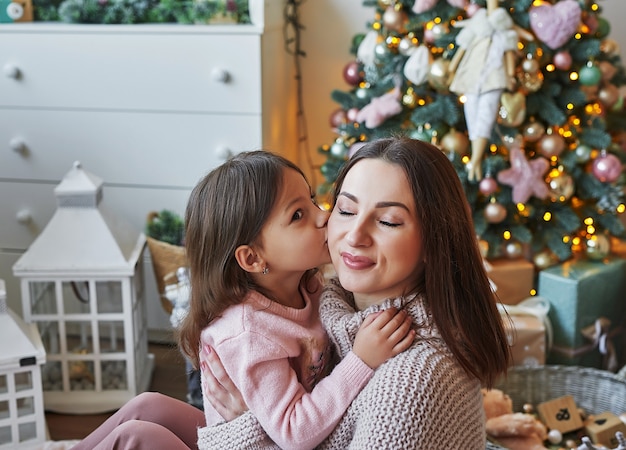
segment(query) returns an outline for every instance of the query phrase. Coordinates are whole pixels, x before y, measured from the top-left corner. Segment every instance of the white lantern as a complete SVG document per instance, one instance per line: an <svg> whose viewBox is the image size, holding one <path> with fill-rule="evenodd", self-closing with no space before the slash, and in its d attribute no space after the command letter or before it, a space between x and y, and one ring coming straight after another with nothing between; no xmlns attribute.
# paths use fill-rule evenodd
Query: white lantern
<svg viewBox="0 0 626 450"><path fill-rule="evenodd" d="M20 277L24 320L36 324L47 354L47 361L42 370L42 379L45 410L63 413L100 413L117 409L133 397L148 388L154 365L154 356L147 351L147 322L142 257L146 241L145 235L129 226L109 212L102 200L102 180L84 170L78 161L55 189L58 207L47 226L13 266L14 276Z"/></svg>
<svg viewBox="0 0 626 450"><path fill-rule="evenodd" d="M26 324L23 320L7 307L5 281L0 279L0 449L8 448L12 449L30 447L44 442L46 438L45 419L41 378L41 366L45 361L46 355L36 327L32 324Z"/></svg>

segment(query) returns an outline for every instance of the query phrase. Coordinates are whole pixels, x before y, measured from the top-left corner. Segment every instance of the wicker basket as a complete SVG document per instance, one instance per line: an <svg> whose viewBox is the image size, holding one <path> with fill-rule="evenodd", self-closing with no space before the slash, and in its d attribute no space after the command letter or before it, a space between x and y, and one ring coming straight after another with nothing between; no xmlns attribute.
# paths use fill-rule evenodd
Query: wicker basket
<svg viewBox="0 0 626 450"><path fill-rule="evenodd" d="M590 414L599 414L606 411L619 415L626 412L626 366L616 374L592 368L575 366L550 365L535 367L514 367L510 370L506 379L496 384L496 388L501 390L513 400L513 411L518 412L522 411L523 405L528 403L535 406L542 402L552 400L567 395L571 395L579 408ZM504 449L496 445L488 444L487 450Z"/></svg>
<svg viewBox="0 0 626 450"><path fill-rule="evenodd" d="M184 247L173 245L147 236L147 243L151 255L152 263L162 306L168 314L171 314L174 305L164 296L166 281L175 276L175 274L178 268L187 266L187 262ZM175 277L172 282L176 282Z"/></svg>

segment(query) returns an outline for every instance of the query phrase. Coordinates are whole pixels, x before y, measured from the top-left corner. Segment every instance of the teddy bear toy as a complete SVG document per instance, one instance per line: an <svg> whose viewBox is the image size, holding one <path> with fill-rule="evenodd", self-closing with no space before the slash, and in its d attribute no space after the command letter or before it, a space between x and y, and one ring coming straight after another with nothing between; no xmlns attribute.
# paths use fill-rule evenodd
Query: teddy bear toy
<svg viewBox="0 0 626 450"><path fill-rule="evenodd" d="M496 389L487 390L483 388L483 402L486 418L486 431L489 436L494 438L499 444L511 450L547 450L543 443L547 438L547 430L544 424L533 415L524 413L513 413L512 399L500 390Z"/></svg>

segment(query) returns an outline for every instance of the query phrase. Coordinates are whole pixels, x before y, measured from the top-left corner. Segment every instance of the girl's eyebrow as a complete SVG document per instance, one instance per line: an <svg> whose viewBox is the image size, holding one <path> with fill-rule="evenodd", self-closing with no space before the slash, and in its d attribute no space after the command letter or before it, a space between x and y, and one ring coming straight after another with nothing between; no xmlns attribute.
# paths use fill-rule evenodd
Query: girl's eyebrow
<svg viewBox="0 0 626 450"><path fill-rule="evenodd" d="M405 204L401 202L387 201L376 202L375 207L378 208L399 207L409 212L410 212L409 208ZM354 202L358 204L359 203L357 197L347 192L343 191L339 193L339 196L344 196Z"/></svg>

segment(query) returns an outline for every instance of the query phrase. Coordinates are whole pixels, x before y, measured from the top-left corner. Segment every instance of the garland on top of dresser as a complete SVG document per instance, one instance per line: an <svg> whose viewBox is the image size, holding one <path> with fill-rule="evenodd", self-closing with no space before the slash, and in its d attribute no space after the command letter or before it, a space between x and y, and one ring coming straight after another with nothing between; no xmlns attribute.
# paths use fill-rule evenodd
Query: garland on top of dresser
<svg viewBox="0 0 626 450"><path fill-rule="evenodd" d="M172 23L185 23L183 24L224 22L231 23L250 23L248 0L33 0L34 21L59 21L69 23L102 24Z"/></svg>

